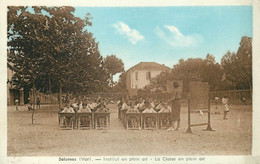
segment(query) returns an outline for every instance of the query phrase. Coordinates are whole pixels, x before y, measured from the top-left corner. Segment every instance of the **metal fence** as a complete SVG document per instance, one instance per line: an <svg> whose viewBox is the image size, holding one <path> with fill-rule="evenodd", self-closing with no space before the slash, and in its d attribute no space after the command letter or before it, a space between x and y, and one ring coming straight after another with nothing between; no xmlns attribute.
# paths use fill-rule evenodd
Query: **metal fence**
<svg viewBox="0 0 260 164"><path fill-rule="evenodd" d="M244 103L243 100L244 97L247 104L251 104L252 102L252 94L250 90L229 90L227 91L222 91L210 92L211 101L212 99L213 101L215 97L217 97L221 98L225 96L228 96L230 100L231 103L235 104L240 103L238 104L243 103Z"/></svg>

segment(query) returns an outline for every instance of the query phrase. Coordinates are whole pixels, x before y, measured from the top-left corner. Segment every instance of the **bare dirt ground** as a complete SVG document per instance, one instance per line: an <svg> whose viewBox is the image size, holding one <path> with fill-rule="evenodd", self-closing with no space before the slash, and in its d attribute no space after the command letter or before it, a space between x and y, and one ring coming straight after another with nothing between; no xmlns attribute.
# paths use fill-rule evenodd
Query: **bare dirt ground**
<svg viewBox="0 0 260 164"><path fill-rule="evenodd" d="M57 111L48 105L42 106L40 110L36 111L34 125L31 124L31 112L27 111L27 106L19 106L20 110L16 111L14 106L8 106L8 145L7 150L8 156L120 156L129 155L138 156L155 155L159 156L166 155L170 156L177 155L250 155L252 146L252 106L247 105L241 106L230 105L229 120L223 120L223 114L215 114L211 115L212 121L212 128L216 130L215 132L203 131L207 126L192 127L193 134L185 134L187 127L187 106L184 104L181 109L181 127L179 131L153 130L126 130L117 118L117 110L115 105L110 105L111 117L111 128L108 130L60 130L58 127L58 118ZM192 114L192 122L201 123L207 121L207 115ZM222 106L219 106L219 111L221 111Z"/></svg>

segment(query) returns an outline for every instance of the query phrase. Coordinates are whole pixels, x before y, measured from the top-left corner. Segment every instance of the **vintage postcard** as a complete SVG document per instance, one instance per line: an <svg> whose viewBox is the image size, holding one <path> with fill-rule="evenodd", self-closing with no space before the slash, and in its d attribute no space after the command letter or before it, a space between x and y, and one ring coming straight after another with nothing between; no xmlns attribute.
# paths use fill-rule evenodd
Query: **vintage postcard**
<svg viewBox="0 0 260 164"><path fill-rule="evenodd" d="M260 10L260 1L229 1L191 2L123 1L116 0L96 2L85 1L43 2L38 1L18 2L1 1L1 90L1 150L0 163L161 163L260 163L259 136L257 129L259 113L257 109L259 96L257 87L259 66L259 44L260 34L258 17Z"/></svg>

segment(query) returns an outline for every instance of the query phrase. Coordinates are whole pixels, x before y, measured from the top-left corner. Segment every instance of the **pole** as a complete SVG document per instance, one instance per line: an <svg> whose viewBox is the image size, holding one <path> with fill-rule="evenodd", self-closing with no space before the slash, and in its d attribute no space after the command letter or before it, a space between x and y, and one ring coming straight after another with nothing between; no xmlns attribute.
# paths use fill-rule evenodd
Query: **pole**
<svg viewBox="0 0 260 164"><path fill-rule="evenodd" d="M33 105L32 118L32 123L33 125L34 118L35 104L35 100L36 102L35 97L36 94L35 91L36 93L35 88L35 81L34 79L33 86Z"/></svg>
<svg viewBox="0 0 260 164"><path fill-rule="evenodd" d="M186 133L192 133L191 129L190 116L190 98L188 98L188 127Z"/></svg>
<svg viewBox="0 0 260 164"><path fill-rule="evenodd" d="M204 130L207 131L216 131L211 128L211 119L210 114L211 116L210 103L210 93L208 96L208 125L206 129ZM209 89L208 89L209 92L211 90ZM208 87L210 88L210 86Z"/></svg>
<svg viewBox="0 0 260 164"><path fill-rule="evenodd" d="M32 112L32 123L33 125L34 117L34 109Z"/></svg>

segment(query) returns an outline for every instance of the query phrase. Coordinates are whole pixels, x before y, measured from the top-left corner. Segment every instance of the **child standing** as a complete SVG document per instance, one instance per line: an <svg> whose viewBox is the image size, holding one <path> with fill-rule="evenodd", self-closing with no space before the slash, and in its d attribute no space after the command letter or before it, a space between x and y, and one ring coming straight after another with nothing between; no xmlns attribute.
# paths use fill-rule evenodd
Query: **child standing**
<svg viewBox="0 0 260 164"><path fill-rule="evenodd" d="M213 113L211 114L220 114L220 112L218 110L218 106L220 98L217 96L216 96L214 100L215 105L215 109Z"/></svg>
<svg viewBox="0 0 260 164"><path fill-rule="evenodd" d="M18 111L18 107L19 101L16 97L15 101L16 107L17 112Z"/></svg>
<svg viewBox="0 0 260 164"><path fill-rule="evenodd" d="M226 96L225 95L222 99L222 102L224 111L224 115L223 119L228 119L227 116L228 111L229 113L229 98Z"/></svg>

